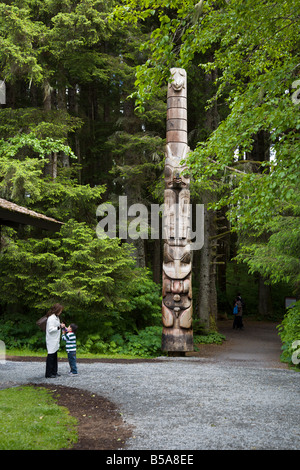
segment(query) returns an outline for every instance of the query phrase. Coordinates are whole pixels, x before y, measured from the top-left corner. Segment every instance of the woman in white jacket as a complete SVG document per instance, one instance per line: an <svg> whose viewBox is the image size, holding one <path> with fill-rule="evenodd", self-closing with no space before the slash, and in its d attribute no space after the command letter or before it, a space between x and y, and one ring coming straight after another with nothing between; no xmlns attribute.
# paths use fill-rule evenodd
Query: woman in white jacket
<svg viewBox="0 0 300 470"><path fill-rule="evenodd" d="M57 352L60 346L60 342L61 328L65 326L62 322L61 324L59 318L63 310L63 306L57 303L47 313L46 338L47 353L46 368L45 378L53 378L58 375L57 370L58 366L57 361Z"/></svg>

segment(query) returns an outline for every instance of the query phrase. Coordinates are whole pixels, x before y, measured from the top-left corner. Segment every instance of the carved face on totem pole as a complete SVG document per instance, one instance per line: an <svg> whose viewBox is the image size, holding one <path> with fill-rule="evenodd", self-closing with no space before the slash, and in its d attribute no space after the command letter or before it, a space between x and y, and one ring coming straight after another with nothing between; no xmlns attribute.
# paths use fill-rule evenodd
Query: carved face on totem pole
<svg viewBox="0 0 300 470"><path fill-rule="evenodd" d="M186 165L181 165L180 160L173 155L169 146L167 144L166 149L166 154L164 174L166 188L171 189L189 189L190 178L188 173L188 169Z"/></svg>
<svg viewBox="0 0 300 470"><path fill-rule="evenodd" d="M168 241L169 244L186 245L190 230L190 198L189 191L184 189L180 191L167 189L165 190L164 199L164 239Z"/></svg>
<svg viewBox="0 0 300 470"><path fill-rule="evenodd" d="M167 327L172 327L190 328L192 320L192 296L191 279L190 279L192 263L191 262L191 254L189 245L183 246L185 247L170 245L166 243L164 247L163 280L163 324Z"/></svg>
<svg viewBox="0 0 300 470"><path fill-rule="evenodd" d="M182 90L182 89L186 87L186 73L184 69L177 68L173 68L172 70L171 68L171 75L172 79L169 86L170 86L177 92Z"/></svg>

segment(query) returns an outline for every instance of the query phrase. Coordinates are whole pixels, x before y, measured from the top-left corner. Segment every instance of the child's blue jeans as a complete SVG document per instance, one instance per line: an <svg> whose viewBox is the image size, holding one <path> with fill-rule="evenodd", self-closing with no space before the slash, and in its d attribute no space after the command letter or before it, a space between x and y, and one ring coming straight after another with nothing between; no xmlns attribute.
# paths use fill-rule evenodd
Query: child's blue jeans
<svg viewBox="0 0 300 470"><path fill-rule="evenodd" d="M76 351L71 351L73 352L68 352L68 359L71 370L71 371L73 374L77 374L77 368L76 355Z"/></svg>

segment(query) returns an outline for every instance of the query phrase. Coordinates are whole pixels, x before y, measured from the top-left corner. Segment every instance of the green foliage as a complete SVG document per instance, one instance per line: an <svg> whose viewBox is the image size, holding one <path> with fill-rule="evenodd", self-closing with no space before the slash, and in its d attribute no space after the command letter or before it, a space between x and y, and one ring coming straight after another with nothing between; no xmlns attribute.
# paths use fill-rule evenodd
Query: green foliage
<svg viewBox="0 0 300 470"><path fill-rule="evenodd" d="M0 60L2 72L7 79L15 80L17 74L25 75L27 78L36 80L38 82L42 80L43 74L43 70L37 56L37 51L33 46L39 38L43 37L46 29L44 25L40 22L32 22L30 16L30 10L25 6L20 8L15 5L10 5L2 2L0 5L0 27L1 37Z"/></svg>
<svg viewBox="0 0 300 470"><path fill-rule="evenodd" d="M97 350L105 349L112 335L138 331L148 325L154 325L160 317L161 289L151 279L151 273L145 269L137 270L130 246L115 239L98 240L95 233L96 209L107 189L102 182L109 184L113 177L108 175L113 165L115 178L113 200L124 187L124 177L129 181L128 187L143 187L143 198L151 191L151 180L156 180L156 157L163 141L154 135L162 125L164 103L156 107L151 103L143 120L125 117L126 97L132 90L135 63L141 58L137 45L140 41L140 28L121 28L106 20L113 3L100 0L77 0L73 2L38 2L30 0L23 2L15 1L0 5L0 65L6 84L9 107L0 110L0 196L66 223L60 232L54 235L28 227L19 227L16 232L3 227L1 243L0 274L5 294L1 299L0 332L8 347L44 348L44 335L36 330L35 321L57 300L65 305L64 316L66 321L76 321L79 325L79 340L90 350L89 335L92 331L96 336ZM53 163L54 154L57 160L57 169Z"/></svg>
<svg viewBox="0 0 300 470"><path fill-rule="evenodd" d="M105 187L100 185L93 188L89 185L76 184L69 176L67 171L66 176L62 170L60 175L52 182L43 179L39 180L38 187L40 191L39 199L34 206L35 210L48 216L53 217L61 221L67 221L70 219L74 219L79 222L85 222L89 227L93 227L96 223L95 219L96 209L105 191Z"/></svg>
<svg viewBox="0 0 300 470"><path fill-rule="evenodd" d="M33 239L9 241L1 256L1 277L6 293L2 299L8 303L15 303L19 302L40 309L46 309L50 303L62 298L65 305L83 309L88 306L93 313L117 306L122 311L126 302L122 300L125 284L132 276L130 268L134 262L129 255L128 246L121 248L117 239L98 240L94 231L85 224L70 220L53 238Z"/></svg>
<svg viewBox="0 0 300 470"><path fill-rule="evenodd" d="M57 301L65 305L64 320L78 323L81 341L85 342L89 331L101 334L97 340L107 341L114 332L135 331L150 323L155 323L160 316L161 300L160 288L151 279L148 270L134 268L135 262L131 255L131 247L126 244L121 245L118 239L98 239L94 231L85 224L71 220L52 238L47 237L40 239L8 239L0 257L0 275L3 292L0 303L9 310L21 308L22 312L17 315L11 314L2 318L0 329L2 337L9 347L27 346L32 347L41 347L41 334L34 331L35 321Z"/></svg>
<svg viewBox="0 0 300 470"><path fill-rule="evenodd" d="M0 3L1 20L0 25L1 42L0 55L1 68L7 80L15 80L16 76L21 76L31 82L38 83L53 77L57 79L67 81L67 77L62 78L63 74L63 67L60 61L64 61L64 66L72 71L75 76L78 71L87 79L98 69L94 62L99 61L99 55L95 50L86 57L81 52L102 40L108 39L109 31L106 20L107 2L92 0L83 1L79 0L71 3L67 2L36 2L28 1L19 6L19 2L15 1L11 6L6 3Z"/></svg>
<svg viewBox="0 0 300 470"><path fill-rule="evenodd" d="M100 335L90 335L85 343L80 349L81 352L88 352L102 354L122 354L140 357L155 357L167 354L161 350L162 326L149 326L135 333L126 332L123 334L115 334L110 337L109 341L106 342L102 340ZM221 344L226 339L225 336L217 332L210 332L201 335L195 334L194 337L195 350L197 351L197 344Z"/></svg>
<svg viewBox="0 0 300 470"><path fill-rule="evenodd" d="M68 132L73 132L80 127L81 121L68 115L66 112L60 111L45 112L35 108L13 110L9 108L0 110L1 123L0 128L0 176L0 196L31 208L65 220L71 217L78 216L83 220L89 220L90 213L83 219L79 204L86 206L87 202L99 201L99 197L104 191L103 187L92 188L78 185L72 176L77 168L58 168L58 175L54 182L51 178L44 178L44 173L49 161L49 156L55 153L61 153L67 158L76 159L75 155L65 139ZM58 205L65 210L53 209ZM93 206L93 217L95 209Z"/></svg>
<svg viewBox="0 0 300 470"><path fill-rule="evenodd" d="M299 235L299 217L291 215L278 216L265 226L269 233L268 243L263 239L250 239L241 242L239 252L237 259L248 264L250 273L260 272L271 283L286 282L294 286L294 290L298 288L300 279L299 258L300 254Z"/></svg>
<svg viewBox="0 0 300 470"><path fill-rule="evenodd" d="M262 4L252 0L245 2L238 0L216 2L207 0L196 5L192 1L180 2L128 0L124 5L116 6L115 15L124 22L144 21L154 16L158 22L158 27L152 31L150 40L143 46L148 52L148 59L137 71L137 106L144 106L144 102L167 80L171 65L189 69L194 62L208 74L217 70L216 93L207 104L208 109L219 103L227 107L227 114L204 142L200 141L190 156L189 163L198 189L208 188L218 191L218 202L211 206L216 209L226 206L228 210L227 214L233 230L256 237L264 233L274 217L283 216L293 203L299 208L297 182L299 178L299 105L292 100L290 90L297 76L299 64L299 51L296 39L299 33L298 0L279 2L267 1ZM255 136L260 132L267 132L270 138L270 146L273 158L267 160L263 155L261 161L248 162L248 157L253 149Z"/></svg>
<svg viewBox="0 0 300 470"><path fill-rule="evenodd" d="M128 0L115 8L115 16L122 22L147 22L153 18L156 22L150 38L141 48L147 51L147 60L136 71L136 107L143 112L147 101L168 79L170 67L182 67L187 69L188 76L194 65L205 71L206 79L215 77L214 90L208 98L205 111L209 114L217 108L219 121L212 126L208 137L203 134L195 149L189 156L189 163L197 192L208 190L216 192L215 202L208 207L214 209L226 208L231 230L237 232L238 244L238 260L247 263L251 273L259 272L270 283L291 282L297 294L299 289L299 153L300 149L299 132L300 128L298 90L292 91L297 87L299 71L299 0L276 2L269 0L263 2L236 0L207 0L199 2L187 1L183 3L178 1ZM256 139L259 134L268 135L268 152L255 149Z"/></svg>
<svg viewBox="0 0 300 470"><path fill-rule="evenodd" d="M36 325L37 316L33 314L29 314L25 315L17 312L18 313L11 313L2 315L0 319L0 338L4 342L7 349L22 349L26 348L33 351L40 350L45 350L45 333L39 330Z"/></svg>
<svg viewBox="0 0 300 470"><path fill-rule="evenodd" d="M112 339L120 349L118 351L124 354L131 354L136 356L153 357L163 354L161 350L161 338L162 330L161 326L149 326L135 334L130 333L126 333L122 339L120 336L113 336Z"/></svg>
<svg viewBox="0 0 300 470"><path fill-rule="evenodd" d="M210 329L207 329L204 324L200 323L198 319L194 318L193 323L193 332L194 348L196 352L198 349L197 345L202 344L222 344L226 337L222 334L216 331L216 323L212 320Z"/></svg>
<svg viewBox="0 0 300 470"><path fill-rule="evenodd" d="M46 111L40 108L26 107L17 109L7 108L0 109L0 134L3 139L7 139L15 137L20 138L22 134L31 134L31 138L42 139L50 138L55 139L62 139L66 142L66 137L68 133L72 133L79 129L82 126L83 122L79 117L71 116L67 111L55 109Z"/></svg>
<svg viewBox="0 0 300 470"><path fill-rule="evenodd" d="M215 331L211 332L206 333L208 334L202 335L194 335L194 343L195 345L200 344L222 344L225 339L226 341L226 339L225 335Z"/></svg>
<svg viewBox="0 0 300 470"><path fill-rule="evenodd" d="M299 357L300 333L300 302L298 301L294 306L289 308L282 322L278 327L279 335L283 344L282 350L281 361L289 363L290 367L294 367L300 370Z"/></svg>
<svg viewBox="0 0 300 470"><path fill-rule="evenodd" d="M97 0L55 1L15 0L0 4L0 56L1 78L6 81L9 107L0 110L0 196L66 223L60 234L50 235L29 227L19 228L16 233L4 228L0 264L3 287L1 322L0 328L22 348L30 338L34 347L40 346L40 334L27 327L27 318L44 312L52 302L59 300L66 305L65 318L80 324L82 346L100 351L119 348L110 337L120 334L124 341L126 331L133 335L128 343L133 344L139 331L150 325L156 327L160 314L161 288L153 283L149 271L136 269L128 246L113 240L97 241L94 232L96 207L100 200L115 202L119 194L127 194L131 202L161 202L166 105L166 87L170 67L185 67L188 73L189 145L196 150L189 155L193 183L192 193L198 199L205 190L216 191L214 209L226 208L232 231L236 231L239 245L237 260L245 262L255 278L257 271L271 283L288 282L297 290L299 283L299 163L299 104L292 99L299 68L299 0L272 1L210 0L201 1L131 0L116 2ZM272 157L252 158L256 135L267 133ZM147 266L153 262L151 242L146 241ZM213 127L210 121L211 113L217 109L218 120ZM134 96L140 114L135 114L132 105ZM257 295L253 287L251 299ZM52 163L55 154L57 168Z"/></svg>
<svg viewBox="0 0 300 470"><path fill-rule="evenodd" d="M55 403L48 390L29 386L11 388L0 391L0 450L57 450L71 447L77 440L77 435L76 428L77 420L73 417L69 415L67 408L59 406Z"/></svg>
<svg viewBox="0 0 300 470"><path fill-rule="evenodd" d="M289 285L285 282L272 283L270 286L269 285L272 299L272 313L269 313L267 317L259 315L259 276L257 272L251 274L246 263L238 263L234 261L227 264L226 273L227 286L226 287L226 298L222 297L222 304L218 302L219 308L219 312L226 314L227 318L232 318L232 307L234 299L239 292L242 293L243 300L245 303L243 314L244 315L253 319L262 320L275 321L273 322L281 321L285 313L284 302L284 298L288 296L293 296L294 287L292 281Z"/></svg>
<svg viewBox="0 0 300 470"><path fill-rule="evenodd" d="M155 357L162 354L161 349L161 336L162 330L161 326L149 326L135 333L127 331L122 334L118 333L114 334L106 341L101 338L101 334L90 334L83 344L79 348L79 352L85 353L102 354L114 354L127 355L141 357Z"/></svg>

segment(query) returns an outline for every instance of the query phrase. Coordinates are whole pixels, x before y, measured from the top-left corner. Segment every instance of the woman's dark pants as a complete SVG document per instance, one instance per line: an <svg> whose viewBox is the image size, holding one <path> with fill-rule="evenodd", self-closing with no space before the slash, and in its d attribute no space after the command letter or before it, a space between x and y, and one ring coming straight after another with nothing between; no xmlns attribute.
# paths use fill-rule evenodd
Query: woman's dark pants
<svg viewBox="0 0 300 470"><path fill-rule="evenodd" d="M46 377L56 376L57 374L58 367L57 360L57 350L55 353L49 354L47 355L46 366L46 370L45 377L48 378Z"/></svg>

